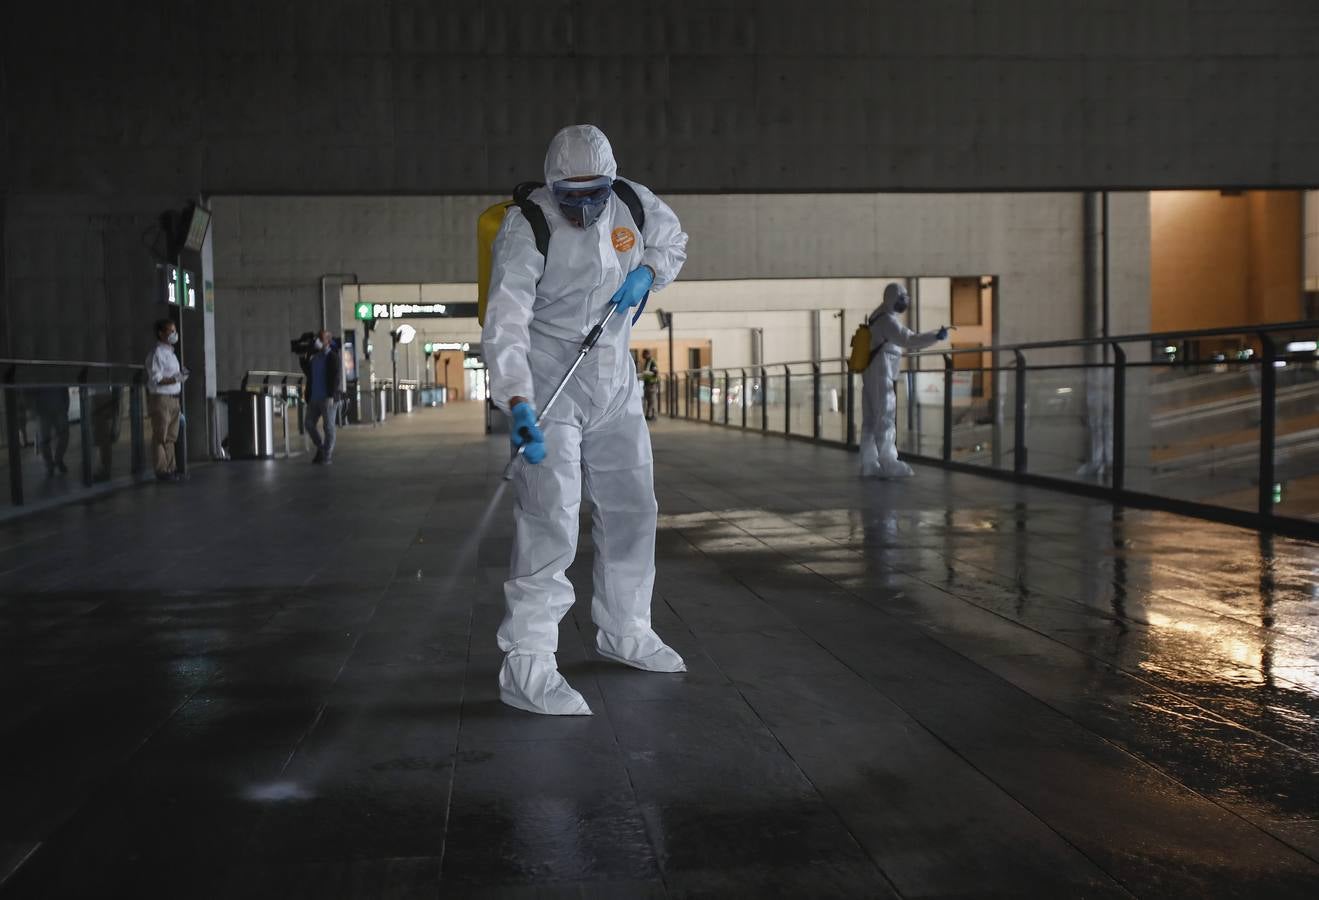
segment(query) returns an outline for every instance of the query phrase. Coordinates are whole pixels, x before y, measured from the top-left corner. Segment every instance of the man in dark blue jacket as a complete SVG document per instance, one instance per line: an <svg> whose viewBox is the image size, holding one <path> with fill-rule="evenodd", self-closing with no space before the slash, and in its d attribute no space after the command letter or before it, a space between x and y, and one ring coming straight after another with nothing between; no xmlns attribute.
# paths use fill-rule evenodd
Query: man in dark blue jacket
<svg viewBox="0 0 1319 900"><path fill-rule="evenodd" d="M312 353L301 358L300 362L307 381L307 413L305 421L305 430L318 450L312 463L331 465L336 436L336 406L342 375L342 365L332 336L328 330L321 330L315 339ZM323 422L323 436L317 430L317 421Z"/></svg>

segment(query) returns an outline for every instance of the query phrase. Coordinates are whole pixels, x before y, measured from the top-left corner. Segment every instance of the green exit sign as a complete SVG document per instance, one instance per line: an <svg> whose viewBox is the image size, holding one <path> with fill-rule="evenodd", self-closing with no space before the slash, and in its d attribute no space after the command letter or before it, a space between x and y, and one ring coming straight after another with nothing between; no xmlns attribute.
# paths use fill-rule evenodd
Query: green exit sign
<svg viewBox="0 0 1319 900"><path fill-rule="evenodd" d="M354 316L355 320L366 321L375 320L373 303L368 302L355 303Z"/></svg>

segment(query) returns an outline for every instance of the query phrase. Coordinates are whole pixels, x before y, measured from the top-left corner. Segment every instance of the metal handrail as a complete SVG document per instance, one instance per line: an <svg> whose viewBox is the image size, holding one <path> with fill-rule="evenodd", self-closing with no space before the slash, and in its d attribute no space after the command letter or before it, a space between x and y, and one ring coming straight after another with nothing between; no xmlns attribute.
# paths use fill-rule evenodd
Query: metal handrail
<svg viewBox="0 0 1319 900"><path fill-rule="evenodd" d="M1319 364L1319 355L1309 349L1287 352L1281 335L1290 332L1319 336L1319 319L1284 323L1122 335L1110 337L934 349L904 353L909 429L916 426L915 377L943 374L943 436L937 457L905 452L904 456L949 468L1082 493L1132 505L1168 510L1275 531L1319 537L1319 522L1275 514L1275 452L1278 446L1278 370L1294 361ZM1127 487L1127 372L1144 368L1183 368L1224 365L1259 372L1256 397L1260 408L1256 512L1134 491ZM666 374L674 401L667 414L679 417L854 449L858 446L854 412L858 379L840 356L825 359L760 365L746 368L708 366ZM1029 471L1028 376L1034 373L1070 369L1111 371L1111 402L1099 425L1107 428L1109 446L1104 463L1112 477L1109 484L1094 484ZM995 392L993 410L998 429L1005 427L1008 402L1012 405L1011 444L994 439L992 466L953 459L953 392L955 373L994 373L995 377L1010 376L1010 391ZM1126 345L1141 342L1171 344L1220 336L1247 336L1258 342L1258 353L1247 359L1196 358L1129 360ZM822 437L823 378L844 376L847 402L843 440ZM1032 365L1026 351L1105 347L1104 360ZM802 389L811 390L811 428L793 431L793 394ZM779 380L783 419L771 425L769 411L770 386ZM967 353L992 354L990 365L955 367L953 358ZM759 391L759 422L748 421L748 370L752 389ZM729 407L732 380L740 382L742 414L738 423ZM723 415L717 415L714 398L722 379ZM943 366L921 369L918 360L940 358ZM677 401L679 379L687 386L681 410ZM793 378L810 378L809 387L794 387ZM823 367L843 364L842 372L823 372ZM707 384L710 392L708 410L701 395ZM810 372L792 372L792 366L810 366ZM1012 457L1005 467L1002 456Z"/></svg>
<svg viewBox="0 0 1319 900"><path fill-rule="evenodd" d="M145 370L144 364L84 361L0 358L0 366L36 366L82 368L116 369Z"/></svg>
<svg viewBox="0 0 1319 900"><path fill-rule="evenodd" d="M1102 337L992 345L986 345L951 352L1010 352L1045 349L1059 349L1073 347L1096 347L1111 343L1168 342L1247 334L1254 335L1307 330L1319 332L1319 320L1301 320L1287 323L1192 330L1142 333ZM910 351L907 356L936 356L948 351L932 350Z"/></svg>

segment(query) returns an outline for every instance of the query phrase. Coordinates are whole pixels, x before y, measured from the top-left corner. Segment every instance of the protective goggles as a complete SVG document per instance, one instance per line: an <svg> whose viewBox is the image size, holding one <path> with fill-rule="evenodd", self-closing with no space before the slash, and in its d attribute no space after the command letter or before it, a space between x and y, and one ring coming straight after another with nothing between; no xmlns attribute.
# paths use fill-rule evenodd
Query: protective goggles
<svg viewBox="0 0 1319 900"><path fill-rule="evenodd" d="M585 208L601 206L607 202L612 191L612 180L605 176L585 181L561 180L552 185L552 192L557 203L562 207Z"/></svg>

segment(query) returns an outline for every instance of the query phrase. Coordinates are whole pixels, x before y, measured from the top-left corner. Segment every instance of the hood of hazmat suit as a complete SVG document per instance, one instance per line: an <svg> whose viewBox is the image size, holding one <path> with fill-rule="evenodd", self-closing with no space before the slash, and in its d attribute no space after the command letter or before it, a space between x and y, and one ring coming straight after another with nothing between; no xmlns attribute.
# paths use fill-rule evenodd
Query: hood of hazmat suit
<svg viewBox="0 0 1319 900"><path fill-rule="evenodd" d="M575 557L582 487L593 502L594 582L592 612L600 655L651 671L684 671L682 658L662 642L649 625L657 515L649 434L642 412L642 392L629 351L630 317L616 315L547 415L543 427L546 456L541 464L516 466L515 545L505 593L507 613L497 639L506 656L500 675L501 699L514 707L552 714L589 714L586 703L556 672L558 623L574 602L574 589L564 573ZM548 251L542 258L528 224L518 208L509 209L494 244L483 345L494 403L506 411L511 397L526 397L539 411L577 354L581 341L600 318L630 271L647 264L655 273L652 290L661 290L676 278L685 260L687 239L674 212L648 188L630 181L645 210L644 235L623 202L610 192L597 218L584 225L565 218L552 187L565 179L617 177L617 166L608 140L595 126L581 125L563 129L552 139L545 159L546 186L529 195L543 210L550 232Z"/></svg>

